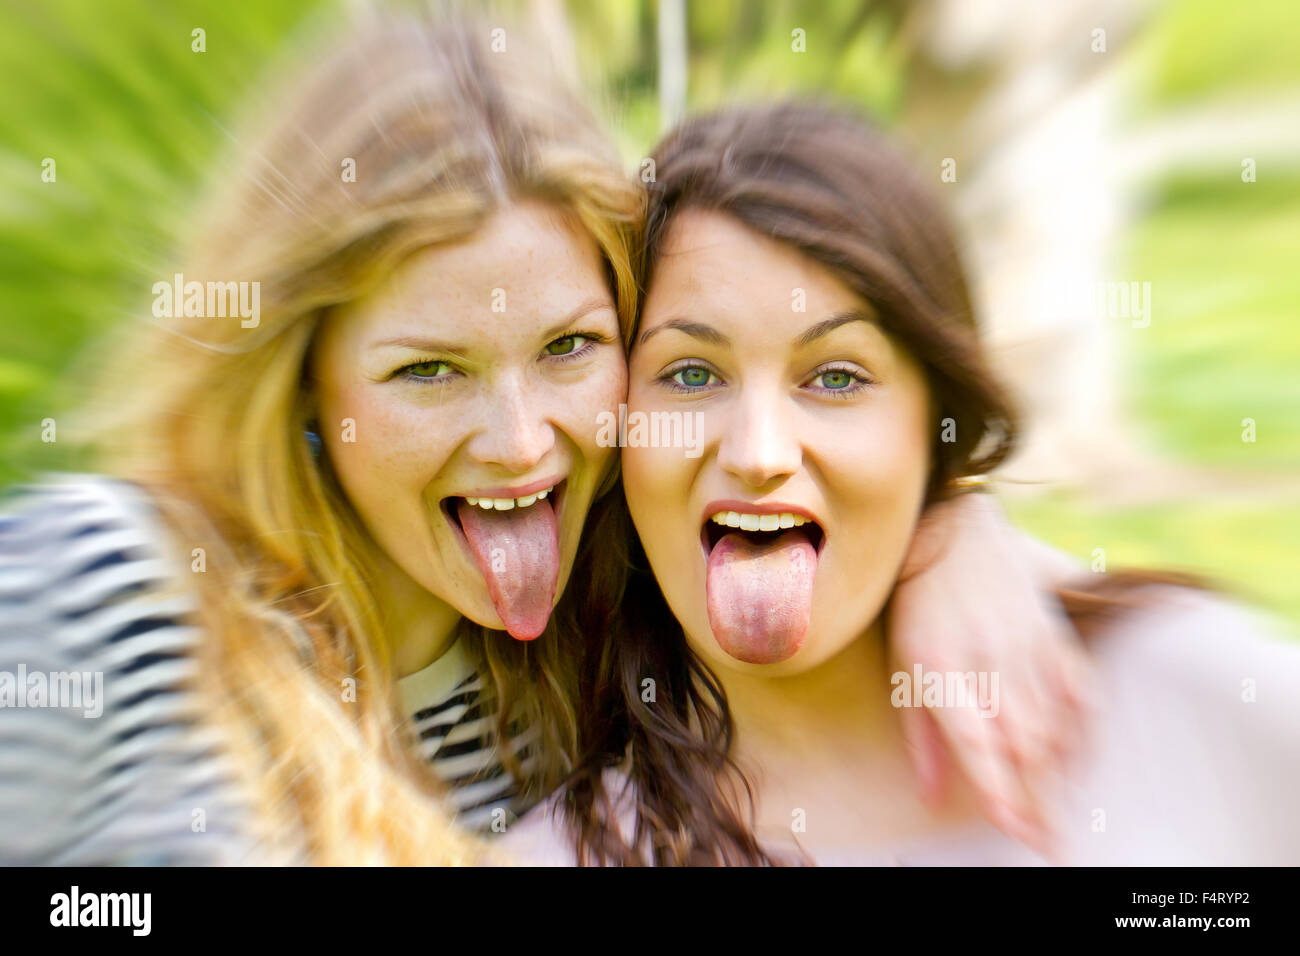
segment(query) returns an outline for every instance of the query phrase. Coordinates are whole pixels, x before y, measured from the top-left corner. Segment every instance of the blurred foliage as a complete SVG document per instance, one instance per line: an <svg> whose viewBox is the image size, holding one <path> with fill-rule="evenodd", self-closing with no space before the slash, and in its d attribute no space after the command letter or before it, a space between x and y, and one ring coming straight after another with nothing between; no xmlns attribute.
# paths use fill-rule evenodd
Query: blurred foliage
<svg viewBox="0 0 1300 956"><path fill-rule="evenodd" d="M0 484L59 462L55 447L38 443L40 424L73 389L64 372L102 330L148 307L148 286L165 262L191 202L229 143L241 104L305 26L343 16L346 4L316 0L148 2L144 0L0 0L0 58L7 81L0 89L0 444ZM1244 188L1234 168L1218 178L1167 181L1123 245L1130 273L1152 280L1154 321L1128 338L1134 416L1160 446L1184 462L1235 468L1245 480L1295 467L1300 456L1299 337L1292 315L1300 296L1300 178L1269 175ZM909 66L898 28L906 3L830 0L813 6L799 0L712 0L688 4L690 106L795 92L832 94L858 103L887 120L898 115L908 92ZM1029 529L1086 558L1095 547L1107 547L1110 563L1207 568L1300 622L1295 545L1300 539L1300 487L1293 495L1228 504L1172 503L1116 511L1064 493L1013 504ZM1228 94L1300 90L1300 5L1291 0L1180 0L1161 4L1135 40L1147 81L1139 112L1157 114ZM653 0L568 0L580 67L632 167L659 133L656 79L656 6ZM1260 439L1253 445L1239 441L1241 419L1255 418ZM805 30L806 56L790 56L792 32ZM57 162L57 183L41 182L42 159ZM206 52L191 51L191 29L206 30Z"/></svg>
<svg viewBox="0 0 1300 956"><path fill-rule="evenodd" d="M1090 568L1096 548L1104 549L1107 569L1144 568L1186 571L1202 575L1216 590L1264 607L1284 620L1295 634L1300 636L1300 590L1296 586L1296 542L1300 540L1300 494L1283 501L1184 501L1132 507L1102 507L1065 492L1031 500L1014 501L1009 509L1019 525L1081 559Z"/></svg>
<svg viewBox="0 0 1300 956"><path fill-rule="evenodd" d="M1300 59L1295 52L1300 40L1300 5L1292 0L1247 0L1227 5L1218 0L1165 0L1153 28L1145 33L1150 59L1148 91L1153 103L1165 108L1196 100L1239 91L1264 94L1279 91L1293 91L1300 76Z"/></svg>
<svg viewBox="0 0 1300 956"><path fill-rule="evenodd" d="M1170 502L1135 507L1102 507L1068 491L1009 505L1021 526L1089 562L1094 548L1105 547L1109 566L1159 567L1200 572L1219 585L1280 615L1300 634L1300 328L1295 321L1300 282L1300 168L1265 171L1255 183L1243 184L1237 165L1211 177L1179 175L1157 184L1141 219L1121 243L1126 273L1152 282L1151 326L1126 330L1128 405L1149 444L1190 465L1226 469L1224 493L1213 501L1169 491ZM1226 7L1215 0L1165 2L1138 38L1143 79L1139 113L1149 117L1235 96L1260 101L1300 98L1300 5L1290 0L1251 0ZM1256 423L1256 442L1242 442L1242 420Z"/></svg>
<svg viewBox="0 0 1300 956"><path fill-rule="evenodd" d="M1254 184L1241 184L1236 170L1227 170L1227 181L1180 180L1167 183L1160 200L1129 237L1130 272L1152 282L1152 316L1149 328L1129 329L1136 361L1132 380L1141 420L1156 443L1189 461L1254 468L1300 464L1300 335L1294 316L1300 293L1300 174L1266 176ZM1257 441L1241 442L1242 419L1256 421Z"/></svg>
<svg viewBox="0 0 1300 956"><path fill-rule="evenodd" d="M57 412L62 397L73 389L61 376L100 331L149 305L147 291L165 260L198 187L213 173L213 159L227 144L226 122L312 4L275 0L243 4L204 0L180 6L166 3L87 3L76 0L6 1L0 14L0 59L7 79L0 91L0 417L0 435L9 447L0 464L0 483L15 478L29 467L46 468L60 448L39 443L40 420ZM192 52L192 29L204 28L206 52ZM56 182L41 181L43 159L54 159Z"/></svg>
<svg viewBox="0 0 1300 956"><path fill-rule="evenodd" d="M898 21L893 4L864 3L859 0L828 0L811 9L807 3L791 0L756 3L741 0L690 4L689 31L691 42L690 102L693 108L706 108L724 101L796 94L829 95L855 102L885 118L895 113L906 77L900 48L896 42ZM803 55L791 56L795 30L802 30Z"/></svg>

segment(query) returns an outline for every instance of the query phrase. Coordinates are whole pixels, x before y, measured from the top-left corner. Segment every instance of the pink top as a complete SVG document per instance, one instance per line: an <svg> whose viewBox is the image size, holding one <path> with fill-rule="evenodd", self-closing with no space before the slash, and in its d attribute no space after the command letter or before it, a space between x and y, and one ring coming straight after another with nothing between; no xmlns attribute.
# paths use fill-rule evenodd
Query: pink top
<svg viewBox="0 0 1300 956"><path fill-rule="evenodd" d="M1089 752L1077 764L1062 807L1063 862L1072 865L1300 865L1300 815L1295 810L1295 795L1300 789L1300 643L1282 637L1274 625L1218 596L1165 587L1151 605L1124 614L1088 643L1097 669L1099 704ZM897 846L805 848L820 865L1046 865L1046 859L982 822ZM534 865L574 865L576 857L566 832L552 822L553 797L512 826L499 844L519 862ZM618 806L622 825L630 832L632 806L628 789ZM620 775L611 769L605 781L612 795L620 792Z"/></svg>

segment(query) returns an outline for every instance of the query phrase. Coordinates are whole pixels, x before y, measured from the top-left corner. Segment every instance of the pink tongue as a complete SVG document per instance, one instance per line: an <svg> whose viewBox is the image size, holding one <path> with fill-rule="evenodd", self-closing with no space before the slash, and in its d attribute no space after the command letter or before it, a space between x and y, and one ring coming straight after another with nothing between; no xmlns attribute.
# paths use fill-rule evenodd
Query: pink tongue
<svg viewBox="0 0 1300 956"><path fill-rule="evenodd" d="M709 554L706 589L709 618L715 639L725 652L738 660L758 664L779 663L794 655L802 643L810 621L813 585L818 563L817 555L805 531L793 529L779 535L764 535L771 540L755 543L741 533L727 533Z"/></svg>
<svg viewBox="0 0 1300 956"><path fill-rule="evenodd" d="M458 512L462 527L487 585L492 602L507 631L518 640L533 640L543 632L551 613L558 577L559 557L555 515L549 500L539 500L530 506L506 511L484 510L461 499Z"/></svg>

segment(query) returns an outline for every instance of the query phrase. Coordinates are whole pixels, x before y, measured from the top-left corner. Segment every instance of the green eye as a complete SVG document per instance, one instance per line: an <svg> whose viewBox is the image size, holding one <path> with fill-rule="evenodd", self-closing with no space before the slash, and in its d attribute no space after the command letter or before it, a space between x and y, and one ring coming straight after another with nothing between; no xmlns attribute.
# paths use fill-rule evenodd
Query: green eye
<svg viewBox="0 0 1300 956"><path fill-rule="evenodd" d="M837 390L846 388L853 384L854 378L852 374L844 370L829 370L818 376L822 381L822 386L831 390Z"/></svg>
<svg viewBox="0 0 1300 956"><path fill-rule="evenodd" d="M712 374L708 369L700 366L691 366L678 370L673 376L674 380L685 386L695 388L704 386L708 384Z"/></svg>
<svg viewBox="0 0 1300 956"><path fill-rule="evenodd" d="M559 338L547 345L545 351L549 354L555 356L569 354L577 350L583 340L582 336L574 335L570 335Z"/></svg>
<svg viewBox="0 0 1300 956"><path fill-rule="evenodd" d="M405 371L413 377L420 378L432 378L441 377L445 370L450 368L447 362L439 361L431 361L411 365L406 367Z"/></svg>

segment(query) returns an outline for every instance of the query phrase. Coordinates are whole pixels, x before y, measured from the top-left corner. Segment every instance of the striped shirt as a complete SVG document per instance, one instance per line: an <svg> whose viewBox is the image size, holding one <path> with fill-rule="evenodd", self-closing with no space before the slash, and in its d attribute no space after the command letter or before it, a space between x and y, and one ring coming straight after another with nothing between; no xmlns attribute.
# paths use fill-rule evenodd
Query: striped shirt
<svg viewBox="0 0 1300 956"><path fill-rule="evenodd" d="M490 743L491 726L497 715L482 699L483 681L457 644L431 665L398 681L405 712L412 714L422 756L431 762L437 776L450 787L450 798L463 824L480 831L493 832L494 817L504 824L512 823L526 807L520 805L516 780L505 770ZM511 746L526 774L534 769L537 757L531 750L537 734L514 726Z"/></svg>
<svg viewBox="0 0 1300 956"><path fill-rule="evenodd" d="M19 490L0 515L0 864L106 865L117 864L238 864L259 859L234 774L191 686L201 632L194 624L195 595L174 585L189 568L170 559L163 526L146 493L134 485L98 476L76 475ZM494 715L482 700L482 681L458 644L431 665L398 681L400 698L419 735L421 752L449 788L449 799L464 826L491 833L523 813L516 780L505 771L488 735ZM529 769L531 736L520 733L511 744Z"/></svg>

